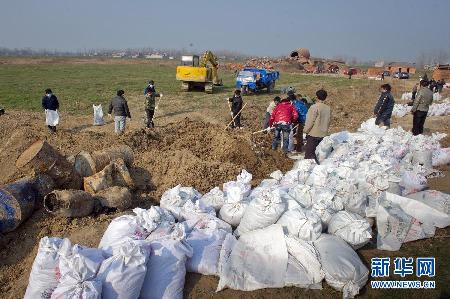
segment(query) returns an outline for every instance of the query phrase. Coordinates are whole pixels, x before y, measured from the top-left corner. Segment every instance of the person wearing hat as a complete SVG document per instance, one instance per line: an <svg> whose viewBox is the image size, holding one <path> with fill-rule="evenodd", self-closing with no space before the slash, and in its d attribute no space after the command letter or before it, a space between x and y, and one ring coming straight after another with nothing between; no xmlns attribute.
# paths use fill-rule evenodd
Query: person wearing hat
<svg viewBox="0 0 450 299"><path fill-rule="evenodd" d="M331 114L331 108L324 103L327 97L327 91L321 89L316 92L317 102L309 108L307 113L306 120L304 127L304 132L308 135L306 136L305 155L305 159L314 159L318 165L319 162L315 153L316 148L326 135L327 137L330 124Z"/></svg>
<svg viewBox="0 0 450 299"><path fill-rule="evenodd" d="M153 120L155 112L156 106L156 97L162 97L162 94L157 93L155 89L154 81L150 80L148 83L148 86L144 89L145 101L146 123L147 128L153 128L154 124Z"/></svg>
<svg viewBox="0 0 450 299"><path fill-rule="evenodd" d="M270 103L266 110L265 115L263 126L263 129L267 129L269 127L269 123L270 117L275 107L281 102L281 98L278 96L276 96Z"/></svg>
<svg viewBox="0 0 450 299"><path fill-rule="evenodd" d="M108 115L111 117L111 113L114 112L115 133L120 135L124 132L126 125L126 120L127 116L131 121L131 116L126 99L124 97L124 90L117 90L117 96L112 99L109 105Z"/></svg>
<svg viewBox="0 0 450 299"><path fill-rule="evenodd" d="M45 94L42 99L42 106L45 112L46 116L46 123L48 127L48 129L52 132L56 132L56 125L59 121L59 118L57 110L59 109L59 102L56 96L53 94L51 89L45 89Z"/></svg>

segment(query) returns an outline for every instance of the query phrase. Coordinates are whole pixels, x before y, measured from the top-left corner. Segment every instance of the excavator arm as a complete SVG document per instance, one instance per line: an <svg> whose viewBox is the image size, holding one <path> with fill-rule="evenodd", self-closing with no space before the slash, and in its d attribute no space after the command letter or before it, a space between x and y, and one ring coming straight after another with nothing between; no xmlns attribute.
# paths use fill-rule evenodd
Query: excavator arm
<svg viewBox="0 0 450 299"><path fill-rule="evenodd" d="M218 60L216 56L210 51L208 50L203 54L199 64L200 67L207 67L209 61L210 65L211 63L212 74L213 84L216 85L222 85L222 80L219 79L218 74Z"/></svg>

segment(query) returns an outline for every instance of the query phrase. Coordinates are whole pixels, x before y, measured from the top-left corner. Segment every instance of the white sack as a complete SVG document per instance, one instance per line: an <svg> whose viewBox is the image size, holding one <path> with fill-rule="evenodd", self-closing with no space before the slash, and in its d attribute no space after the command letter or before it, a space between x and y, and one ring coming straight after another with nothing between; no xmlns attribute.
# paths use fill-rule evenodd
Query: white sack
<svg viewBox="0 0 450 299"><path fill-rule="evenodd" d="M372 232L370 223L364 218L357 214L352 213L345 211L340 211L335 214L331 219L328 225L328 233L339 237L351 245L354 249L358 249L368 243L372 237Z"/></svg>
<svg viewBox="0 0 450 299"><path fill-rule="evenodd" d="M317 239L321 235L322 231L322 222L319 216L310 210L305 209L301 208L296 208L298 209L289 210L284 213L276 223L282 225L284 233L289 236L293 236L308 241L312 241Z"/></svg>
<svg viewBox="0 0 450 299"><path fill-rule="evenodd" d="M234 233L238 236L251 231L258 229L263 228L275 223L286 209L287 206L285 202L282 201L279 190L265 190L257 197L251 201L247 209L246 209L239 225Z"/></svg>
<svg viewBox="0 0 450 299"><path fill-rule="evenodd" d="M400 206L402 210L422 223L426 223L440 228L444 228L450 225L450 215L444 212L434 208L427 201L423 200L423 196L421 200L417 200L413 199L415 194L410 194L409 197L404 197L389 193L386 193L386 199ZM419 194L418 198L422 197ZM448 200L446 204L450 203ZM429 200L432 201L433 199Z"/></svg>
<svg viewBox="0 0 450 299"><path fill-rule="evenodd" d="M433 152L432 159L432 166L434 167L443 166L449 164L450 164L450 148L443 148L436 150Z"/></svg>
<svg viewBox="0 0 450 299"><path fill-rule="evenodd" d="M46 125L49 126L56 126L59 124L59 120L60 120L59 114L57 110L50 110L46 109L45 111L46 119Z"/></svg>
<svg viewBox="0 0 450 299"><path fill-rule="evenodd" d="M195 189L188 187L182 187L181 185L177 185L177 186L164 192L161 198L160 203L160 207L164 208L170 211L175 217L179 221L183 220L182 215L181 217L182 208L188 200L194 203L202 196Z"/></svg>
<svg viewBox="0 0 450 299"><path fill-rule="evenodd" d="M386 200L380 200L378 206L376 217L377 229L378 233L377 238L377 249L384 250L395 251L399 250L409 231L413 220L411 216L407 214L397 205Z"/></svg>
<svg viewBox="0 0 450 299"><path fill-rule="evenodd" d="M104 259L104 253L101 249L95 248L91 248L77 244L71 247L67 246L63 246L60 251L65 250L65 253L60 256L59 264L59 268L60 276L63 277L68 273L73 272L73 268L72 264L74 259L80 259L87 262L94 267L94 265L100 265Z"/></svg>
<svg viewBox="0 0 450 299"><path fill-rule="evenodd" d="M219 268L221 272L217 291L227 288L238 290L249 291L265 288L280 288L284 286L284 278L287 267L288 257L287 249L282 228L279 224L275 224L265 228L256 230L243 234L235 244L227 258L221 257ZM225 243L224 255L230 252L230 245ZM227 239L233 243L232 239Z"/></svg>
<svg viewBox="0 0 450 299"><path fill-rule="evenodd" d="M402 194L403 196L414 193L424 190L427 186L427 180L425 176L413 170L408 172L408 170L403 172L400 183L399 183L402 188L403 186Z"/></svg>
<svg viewBox="0 0 450 299"><path fill-rule="evenodd" d="M138 298L143 284L147 269L147 262L151 250L149 241L136 241L129 239L120 246L117 254L103 261L97 276L102 283L102 298L107 299L131 299Z"/></svg>
<svg viewBox="0 0 450 299"><path fill-rule="evenodd" d="M224 204L220 210L219 214L219 218L226 222L232 226L235 227L239 226L239 225L244 214L249 204L248 202L244 201L239 201L241 202L229 203Z"/></svg>
<svg viewBox="0 0 450 299"><path fill-rule="evenodd" d="M221 207L225 204L225 197L223 192L217 187L215 187L207 193L202 196L199 200L200 206L203 207L212 207L217 211L219 211Z"/></svg>
<svg viewBox="0 0 450 299"><path fill-rule="evenodd" d="M304 241L294 237L286 236L285 239L289 255L288 260L288 264L285 276L285 286L292 286L304 288L320 289L322 288L321 283L325 275L320 262L318 252L312 242Z"/></svg>
<svg viewBox="0 0 450 299"><path fill-rule="evenodd" d="M226 231L219 229L202 229L194 228L189 234L185 241L193 248L193 253L192 257L188 258L186 264L186 271L207 275L218 275L218 265L221 247L225 238L228 233Z"/></svg>
<svg viewBox="0 0 450 299"><path fill-rule="evenodd" d="M335 289L343 292L343 298L352 298L358 294L360 289L365 285L368 279L369 271L362 262L356 252L344 241L338 237L326 234L322 234L320 238L314 242L315 248L318 250L323 270L325 273L325 279L328 284Z"/></svg>
<svg viewBox="0 0 450 299"><path fill-rule="evenodd" d="M299 184L289 190L288 194L298 202L301 206L305 208L309 208L313 205L314 201L313 199L314 197L314 189L311 187L307 185L301 185Z"/></svg>
<svg viewBox="0 0 450 299"><path fill-rule="evenodd" d="M408 197L415 200L423 203L436 210L446 214L450 216L450 195L439 191L433 190L427 190L419 192L408 195Z"/></svg>
<svg viewBox="0 0 450 299"><path fill-rule="evenodd" d="M93 299L101 298L102 285L101 281L96 278L96 275L103 259L99 254L92 254L94 251L88 249L83 253L83 247L78 246L74 253L67 261L66 266L68 270L63 274L57 287L54 291L51 298L54 299L70 299L74 298ZM98 252L101 251L97 249Z"/></svg>
<svg viewBox="0 0 450 299"><path fill-rule="evenodd" d="M421 239L429 238L434 236L435 235L436 227L428 223L422 223L418 220L414 218L412 220L411 226L405 238L404 243L409 242Z"/></svg>
<svg viewBox="0 0 450 299"><path fill-rule="evenodd" d="M132 209L136 216L137 220L146 231L148 234L157 228L163 226L169 226L175 223L176 221L172 214L167 210L158 206L153 206L147 210L139 208Z"/></svg>
<svg viewBox="0 0 450 299"><path fill-rule="evenodd" d="M104 125L103 113L102 106L101 104L97 105L93 105L94 117L94 118L93 122L94 126Z"/></svg>
<svg viewBox="0 0 450 299"><path fill-rule="evenodd" d="M71 242L67 239L43 237L40 241L38 251L31 270L29 280L24 299L45 298L49 298L58 284L60 278L59 273L59 263L60 255L62 254L71 248ZM67 247L69 248L61 250L63 246Z"/></svg>
<svg viewBox="0 0 450 299"><path fill-rule="evenodd" d="M150 233L146 231L138 217L130 215L125 215L113 219L104 233L98 247L105 251L107 254L112 255L113 251L121 245L125 238L129 237L136 240L141 240L146 238Z"/></svg>
<svg viewBox="0 0 450 299"><path fill-rule="evenodd" d="M152 251L147 266L147 271L139 298L144 299L170 299L183 298L183 292L185 280L186 268L186 262L187 258L193 255L192 247L185 242L186 233L181 228L181 226L177 226L177 230L173 232L171 236L152 241L151 246Z"/></svg>
<svg viewBox="0 0 450 299"><path fill-rule="evenodd" d="M428 169L432 168L432 158L433 152L429 150L425 149L423 150L417 150L413 151L412 163L421 165Z"/></svg>

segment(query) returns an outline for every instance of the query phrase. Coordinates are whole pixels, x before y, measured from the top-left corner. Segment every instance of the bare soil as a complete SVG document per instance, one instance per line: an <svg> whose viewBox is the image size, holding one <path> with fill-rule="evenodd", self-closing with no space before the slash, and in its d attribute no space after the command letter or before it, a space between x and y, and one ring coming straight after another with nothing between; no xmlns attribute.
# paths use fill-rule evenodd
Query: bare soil
<svg viewBox="0 0 450 299"><path fill-rule="evenodd" d="M251 132L259 129L268 101L261 101L256 97L246 97L250 104L244 115L245 130L224 130L229 116L225 109L214 107L201 107L191 112L176 108L178 99L162 104L156 120L158 126L151 130L143 129L138 97L129 99L134 118L125 134L119 137L114 134L112 121L101 127L92 127L92 117L62 115L62 122L56 134L50 133L45 126L43 114L18 111L11 111L0 117L0 184L6 184L26 175L15 167L15 160L30 144L39 139L46 140L67 157L82 151L92 151L118 144L126 144L133 148L135 156L135 167L131 171L139 189L134 193L133 206L148 207L159 202L159 198L164 191L178 184L192 186L202 193L235 178L241 169L246 169L253 174L255 185L275 169L286 171L292 167L292 161L280 153L270 151L270 136L262 134L252 136ZM3 298L22 298L25 291L32 263L37 251L39 239L45 236L67 237L74 243L96 247L110 220L126 212L102 211L101 213L78 219L69 219L51 216L40 208L15 231L0 236L0 291ZM288 288L243 292L228 290L215 294L218 278L188 273L184 295L189 298L268 298L277 297L284 298L307 297L319 298L342 297L341 293L334 291L324 283L325 290L317 291ZM360 123L370 117L374 101L363 102L359 100L361 91L356 90L351 93L337 89L330 90L333 113L332 131L349 130L354 132ZM443 255L448 257L448 229L437 231L437 238L413 242L405 245L401 252L396 252L393 256L403 256L412 252L416 254L425 253L430 247L447 252ZM427 134L438 131L450 133L450 117L430 117L426 122ZM450 193L450 175L449 166L441 169L446 177L429 180L431 188ZM358 251L367 265L370 261L370 257L390 254L376 250L373 243ZM448 283L450 263L448 259L438 260L438 272L447 275L439 283ZM410 130L412 119L408 116L393 122ZM362 294L368 297L383 295L365 287ZM450 295L437 289L431 297ZM443 139L443 146L450 146L450 137Z"/></svg>

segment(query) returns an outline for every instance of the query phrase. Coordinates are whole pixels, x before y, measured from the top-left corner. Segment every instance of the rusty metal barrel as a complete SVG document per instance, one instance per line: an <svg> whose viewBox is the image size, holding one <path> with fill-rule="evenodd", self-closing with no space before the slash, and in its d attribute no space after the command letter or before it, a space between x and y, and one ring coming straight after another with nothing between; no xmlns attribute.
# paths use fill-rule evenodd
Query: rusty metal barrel
<svg viewBox="0 0 450 299"><path fill-rule="evenodd" d="M120 145L89 153L85 151L81 151L75 158L75 168L82 177L86 177L91 176L96 173L102 170L109 164L113 161L118 159L122 159L125 163L127 167L133 167L134 157L131 147L124 145Z"/></svg>
<svg viewBox="0 0 450 299"><path fill-rule="evenodd" d="M27 177L6 185L0 188L0 232L3 233L13 231L24 221L31 216L35 208L37 202L41 201L45 195L53 190L54 186L52 179L46 176L39 176L35 178Z"/></svg>
<svg viewBox="0 0 450 299"><path fill-rule="evenodd" d="M16 166L20 169L32 171L37 174L41 174L41 173L49 175L55 182L58 187L65 189L80 189L82 185L82 180L79 174L65 157L63 156L55 149L45 141L39 140L34 143L20 155L16 162Z"/></svg>
<svg viewBox="0 0 450 299"><path fill-rule="evenodd" d="M93 212L95 204L95 200L92 195L84 191L80 190L55 190L45 196L44 201L44 206L47 211L52 214L65 217L82 217L87 216Z"/></svg>

